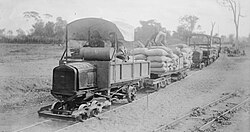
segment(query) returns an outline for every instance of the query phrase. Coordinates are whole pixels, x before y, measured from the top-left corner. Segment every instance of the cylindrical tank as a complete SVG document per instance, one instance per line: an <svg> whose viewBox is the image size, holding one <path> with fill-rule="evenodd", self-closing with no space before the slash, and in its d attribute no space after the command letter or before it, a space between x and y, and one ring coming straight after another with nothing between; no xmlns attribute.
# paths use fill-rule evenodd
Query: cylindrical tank
<svg viewBox="0 0 250 132"><path fill-rule="evenodd" d="M105 61L110 61L112 58L114 54L114 48L95 48L83 47L85 48L81 48L80 51L79 56L82 58L84 58L84 60L90 60L94 61L92 60Z"/></svg>

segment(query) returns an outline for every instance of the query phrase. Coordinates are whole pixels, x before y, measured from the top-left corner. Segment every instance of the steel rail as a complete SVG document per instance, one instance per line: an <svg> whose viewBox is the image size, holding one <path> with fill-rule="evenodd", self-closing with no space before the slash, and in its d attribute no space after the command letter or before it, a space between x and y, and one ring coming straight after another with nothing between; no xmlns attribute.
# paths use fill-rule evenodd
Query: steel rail
<svg viewBox="0 0 250 132"><path fill-rule="evenodd" d="M248 98L246 99L237 105L232 108L228 110L227 110L220 115L216 117L212 120L207 123L199 128L200 131L204 131L214 122L221 117L229 113L230 112L231 112L240 107L248 101L249 101L250 98Z"/></svg>
<svg viewBox="0 0 250 132"><path fill-rule="evenodd" d="M161 130L165 128L170 128L183 119L189 116L194 112L192 110L188 112L182 116L178 118L167 124L160 127L153 131L154 132L160 131ZM233 92L223 97L209 103L205 105L204 105L201 107L199 108L205 109L209 107L211 107L211 105L218 103L219 103L226 100L227 99L232 97L236 92Z"/></svg>
<svg viewBox="0 0 250 132"><path fill-rule="evenodd" d="M44 123L52 120L43 120L45 121L38 122L36 123L25 127L17 130L12 131L14 132L19 132L33 127Z"/></svg>

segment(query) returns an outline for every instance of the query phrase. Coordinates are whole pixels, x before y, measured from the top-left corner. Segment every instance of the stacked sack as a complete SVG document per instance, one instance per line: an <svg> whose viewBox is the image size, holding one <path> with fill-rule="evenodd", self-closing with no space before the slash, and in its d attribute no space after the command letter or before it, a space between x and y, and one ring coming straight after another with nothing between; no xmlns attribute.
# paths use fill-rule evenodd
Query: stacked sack
<svg viewBox="0 0 250 132"><path fill-rule="evenodd" d="M174 53L173 58L172 57L173 63L172 70L178 70L182 68L183 68L183 63L182 54L178 54L178 55Z"/></svg>
<svg viewBox="0 0 250 132"><path fill-rule="evenodd" d="M172 51L166 47L162 46L152 46L154 47L150 47L148 51L147 49L146 56L147 54L147 60L151 62L151 71L154 72L158 72L160 73L170 71L172 66L173 66L173 61L171 57L173 57Z"/></svg>
<svg viewBox="0 0 250 132"><path fill-rule="evenodd" d="M184 67L183 64L184 63L183 60L184 62L183 54L180 49L177 45L171 45L170 48L172 49L174 56L173 58L174 62L174 70L178 70L183 68Z"/></svg>
<svg viewBox="0 0 250 132"><path fill-rule="evenodd" d="M180 51L184 52L182 53L185 54L184 61L184 67L186 67L190 68L193 62L192 61L193 56L193 52L191 48L189 46L188 48L184 48Z"/></svg>
<svg viewBox="0 0 250 132"><path fill-rule="evenodd" d="M184 48L181 49L175 46L170 48L163 46L151 46L153 47L149 47L149 49L145 48L136 48L130 52L130 55L133 55L135 60L137 61L142 60L147 60L151 62L151 71L153 72L157 72L161 73L169 71L173 71L181 69L185 66L183 66L184 61L183 53L184 53L185 54L187 50ZM129 58L133 58L132 56ZM189 54L189 52L186 53ZM183 51L182 53L182 49ZM185 57L187 58L189 57ZM185 60L186 61L187 59Z"/></svg>
<svg viewBox="0 0 250 132"><path fill-rule="evenodd" d="M188 45L184 44L177 44L176 47L176 49L178 49L182 55L183 57L183 66L189 68L191 67L193 55L193 51Z"/></svg>
<svg viewBox="0 0 250 132"><path fill-rule="evenodd" d="M130 53L130 55L134 55L134 61L135 60L146 60L147 58L146 53L148 49L146 48L137 48L133 49ZM132 58L133 58L133 57L129 57Z"/></svg>

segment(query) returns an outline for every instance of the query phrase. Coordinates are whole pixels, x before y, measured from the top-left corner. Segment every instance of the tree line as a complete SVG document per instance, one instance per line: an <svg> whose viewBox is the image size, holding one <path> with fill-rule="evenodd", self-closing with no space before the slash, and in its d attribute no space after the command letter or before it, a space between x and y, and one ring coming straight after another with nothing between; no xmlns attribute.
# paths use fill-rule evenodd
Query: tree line
<svg viewBox="0 0 250 132"><path fill-rule="evenodd" d="M5 32L5 29L0 29L0 42L5 43L33 43L54 44L60 44L64 43L65 35L65 29L68 21L62 19L62 17L57 17L55 22L51 21L45 21L45 18L50 18L53 16L49 14L44 14L42 15L37 12L31 11L23 12L24 18L30 21L34 21L32 27L27 34L22 28L16 29L17 35L13 35L13 31L9 30ZM146 45L159 31L166 33L166 38L167 42L171 44L182 43L186 43L188 36L194 33L201 33L199 34L206 33L200 29L202 27L198 24L199 18L193 15L186 15L179 18L179 25L175 31L171 31L162 26L161 23L157 22L153 19L149 20L140 21L141 26L135 29L135 40L141 42ZM237 39L237 35L235 38L233 34L228 35L230 36L223 36L225 35L220 36L223 40L230 43L234 43L234 39L238 40ZM218 36L218 34L213 34L213 29L216 22L212 22L211 36ZM250 42L250 33L247 39L247 42Z"/></svg>
<svg viewBox="0 0 250 132"><path fill-rule="evenodd" d="M186 15L179 18L179 27L178 25L175 31L172 31L168 30L164 27L162 27L161 23L159 23L154 20L153 19L144 21L140 21L141 26L136 28L135 31L135 40L139 41L146 45L149 41L155 37L157 33L161 31L165 33L166 35L166 39L168 44L186 43L188 38L191 34L205 34L205 31L203 31L201 25L198 24L199 20L198 16L192 15ZM246 37L241 37L240 39L242 40L239 40L238 36L233 34L229 34L228 36L223 35L219 36L219 34L217 33L213 34L214 27L216 23L212 21L211 26L211 30L209 35L217 37L222 37L221 38L223 43L233 44L231 45L233 46L237 46L235 45L250 43L250 34Z"/></svg>
<svg viewBox="0 0 250 132"><path fill-rule="evenodd" d="M20 28L16 30L17 35L13 35L13 31L10 30L6 31L4 30L6 29L0 29L0 42L5 43L38 43L49 44L53 43L56 44L60 44L64 42L65 36L65 30L67 23L67 21L62 19L62 17L57 17L55 22L51 21L49 21L45 22L45 21L38 12L30 11L22 13L27 20L34 21L34 23L28 33L24 31L24 30ZM49 18L53 16L49 14L42 14L47 18Z"/></svg>
<svg viewBox="0 0 250 132"><path fill-rule="evenodd" d="M157 35L160 31L165 33L166 35L167 44L168 43L174 44L177 43L186 43L189 35L190 36L193 33L203 33L205 32L201 30L201 26L197 24L199 19L197 16L191 15L185 15L179 19L179 25L176 30L177 31L172 31L168 30L164 27L162 27L161 23L159 23L154 20L140 21L141 26L136 28L135 33L135 40L141 41L142 43L146 44Z"/></svg>

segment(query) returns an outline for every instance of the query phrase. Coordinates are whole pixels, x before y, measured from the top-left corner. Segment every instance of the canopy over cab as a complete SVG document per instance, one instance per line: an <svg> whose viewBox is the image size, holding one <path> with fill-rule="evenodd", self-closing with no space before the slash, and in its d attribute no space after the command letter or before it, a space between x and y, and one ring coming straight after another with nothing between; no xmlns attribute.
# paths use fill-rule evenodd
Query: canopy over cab
<svg viewBox="0 0 250 132"><path fill-rule="evenodd" d="M82 52L79 50L84 50L88 55L94 56L92 51L90 50L95 50L95 52L101 53L97 56L108 56L109 60L111 58L110 55L113 55L113 52L117 52L119 46L121 46L123 41L133 41L134 39L134 28L122 22L117 22L113 23L109 21L99 18L84 18L72 22L67 25L66 32L66 48L66 55L67 57L72 56L74 56L74 58L82 58L83 56L83 51ZM91 47L91 49L81 48L83 47ZM101 50L96 48L106 48L105 50ZM103 55L101 54L104 53Z"/></svg>
<svg viewBox="0 0 250 132"><path fill-rule="evenodd" d="M188 39L188 44L191 46L210 46L211 38L209 35L203 34L193 34L189 36Z"/></svg>
<svg viewBox="0 0 250 132"><path fill-rule="evenodd" d="M89 41L90 37L97 31L99 32L101 38L104 39L109 39L109 34L113 32L116 33L118 41L119 39L124 40L124 38L122 34L118 28L115 24L109 21L103 19L95 18L84 18L72 22L67 25L67 34L68 40L82 40Z"/></svg>

